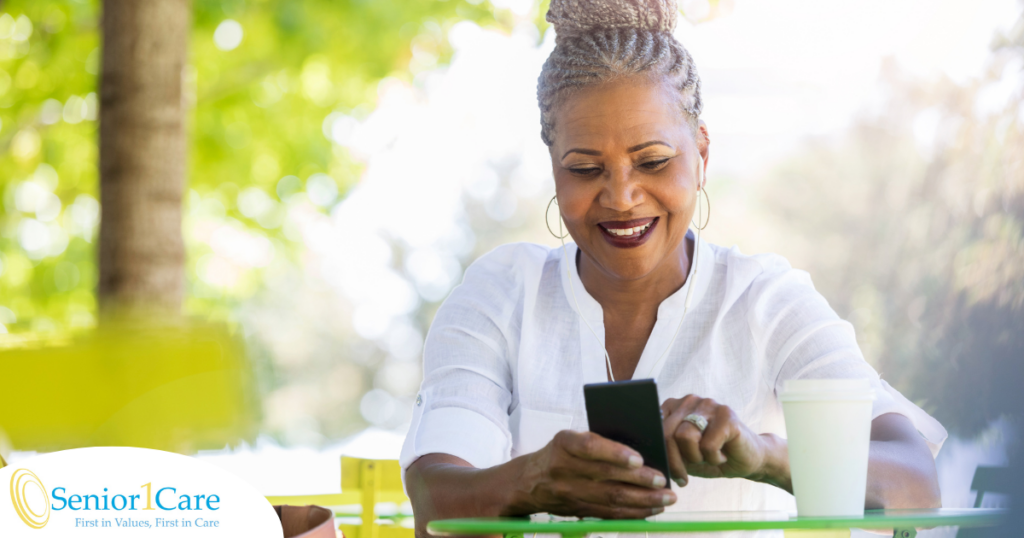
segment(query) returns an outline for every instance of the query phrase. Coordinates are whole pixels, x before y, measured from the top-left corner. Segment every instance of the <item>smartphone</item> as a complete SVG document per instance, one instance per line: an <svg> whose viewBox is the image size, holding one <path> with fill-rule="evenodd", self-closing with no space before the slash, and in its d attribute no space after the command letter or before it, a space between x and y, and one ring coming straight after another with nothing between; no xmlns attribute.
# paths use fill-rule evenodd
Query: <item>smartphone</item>
<svg viewBox="0 0 1024 538"><path fill-rule="evenodd" d="M642 457L645 465L663 473L667 484L671 484L661 412L656 384L653 379L642 379L589 384L584 385L584 393L590 431L635 449Z"/></svg>

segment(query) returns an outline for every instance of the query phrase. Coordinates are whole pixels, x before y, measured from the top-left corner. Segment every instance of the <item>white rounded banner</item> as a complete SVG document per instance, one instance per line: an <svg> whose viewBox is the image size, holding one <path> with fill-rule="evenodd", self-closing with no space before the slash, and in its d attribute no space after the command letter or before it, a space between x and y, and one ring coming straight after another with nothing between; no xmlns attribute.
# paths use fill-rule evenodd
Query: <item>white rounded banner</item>
<svg viewBox="0 0 1024 538"><path fill-rule="evenodd" d="M121 447L96 447L61 451L34 457L0 469L0 535L6 538L60 536L93 536L116 537L158 536L162 538L194 536L217 537L282 538L282 524L270 503L247 483L215 466L186 456L157 450Z"/></svg>

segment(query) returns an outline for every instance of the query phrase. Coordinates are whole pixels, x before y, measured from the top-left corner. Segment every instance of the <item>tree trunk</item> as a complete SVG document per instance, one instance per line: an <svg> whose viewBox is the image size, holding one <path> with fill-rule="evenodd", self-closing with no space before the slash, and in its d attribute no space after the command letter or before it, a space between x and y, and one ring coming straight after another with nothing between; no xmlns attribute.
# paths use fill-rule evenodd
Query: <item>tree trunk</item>
<svg viewBox="0 0 1024 538"><path fill-rule="evenodd" d="M101 314L134 313L144 310L161 315L179 315L183 298L185 253L182 235L182 200L185 183L186 148L182 83L190 25L190 0L104 0L102 20L103 48L100 94L99 156L101 208L98 297Z"/></svg>

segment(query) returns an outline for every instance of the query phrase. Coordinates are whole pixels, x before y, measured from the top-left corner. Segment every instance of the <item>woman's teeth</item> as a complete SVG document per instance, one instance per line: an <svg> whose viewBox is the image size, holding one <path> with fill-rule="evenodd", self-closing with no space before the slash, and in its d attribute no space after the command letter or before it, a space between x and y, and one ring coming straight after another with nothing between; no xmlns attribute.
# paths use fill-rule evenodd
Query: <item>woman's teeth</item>
<svg viewBox="0 0 1024 538"><path fill-rule="evenodd" d="M653 223L653 221L645 225L629 228L614 229L610 228L606 228L606 231L613 235L621 237L627 237L639 235L646 231Z"/></svg>

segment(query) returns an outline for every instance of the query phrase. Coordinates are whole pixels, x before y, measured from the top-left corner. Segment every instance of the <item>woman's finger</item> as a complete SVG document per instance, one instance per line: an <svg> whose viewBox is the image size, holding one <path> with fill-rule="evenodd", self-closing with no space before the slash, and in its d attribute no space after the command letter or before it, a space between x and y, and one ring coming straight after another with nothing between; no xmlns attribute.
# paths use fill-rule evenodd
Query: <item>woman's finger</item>
<svg viewBox="0 0 1024 538"><path fill-rule="evenodd" d="M723 451L724 444L733 436L736 431L734 425L728 418L718 416L710 419L708 425L703 434L699 442L699 449L702 455L703 459L707 464L717 466L726 463L727 458Z"/></svg>
<svg viewBox="0 0 1024 538"><path fill-rule="evenodd" d="M647 488L663 488L667 485L666 478L659 471L646 466L636 469L630 469L605 462L575 458L570 464L577 475L597 481L612 481L626 483Z"/></svg>
<svg viewBox="0 0 1024 538"><path fill-rule="evenodd" d="M612 507L637 508L659 508L675 503L676 495L669 489L652 489L639 487L629 484L608 481L602 482L596 482L591 480L580 479L563 481L563 485L567 487L563 497L577 499L583 502Z"/></svg>
<svg viewBox="0 0 1024 538"><path fill-rule="evenodd" d="M669 458L669 470L672 474L672 478L682 489L689 481L689 475L686 471L686 466L683 462L683 457L679 455L679 448L675 436L676 430L684 415L678 411L684 401L670 397L662 406L662 429L665 433L665 448Z"/></svg>
<svg viewBox="0 0 1024 538"><path fill-rule="evenodd" d="M668 398L660 406L663 420L673 413L674 410L682 404L682 399Z"/></svg>
<svg viewBox="0 0 1024 538"><path fill-rule="evenodd" d="M702 436L701 431L692 422L683 420L678 426L673 435L684 463L688 465L705 463L704 457L700 447Z"/></svg>
<svg viewBox="0 0 1024 538"><path fill-rule="evenodd" d="M591 503L579 502L570 510L565 513L553 512L557 515L588 517L594 517L604 519L643 519L664 512L664 507L647 508L613 507Z"/></svg>
<svg viewBox="0 0 1024 538"><path fill-rule="evenodd" d="M681 399L669 399L662 405L663 415L663 430L665 434L666 446L670 468L674 480L682 487L688 483L689 473L686 468L681 443L676 437L676 432L688 414L699 405L701 398L691 394Z"/></svg>
<svg viewBox="0 0 1024 538"><path fill-rule="evenodd" d="M707 423L698 443L698 447L704 463L715 466L726 463L726 457L722 449L730 434L735 430L731 410L726 406L720 404L709 398L702 401L698 407L696 413L704 417Z"/></svg>
<svg viewBox="0 0 1024 538"><path fill-rule="evenodd" d="M571 455L581 459L606 462L624 468L637 469L643 466L643 460L639 453L625 445L612 441L592 432L577 432L569 430L564 430L555 435L555 443Z"/></svg>
<svg viewBox="0 0 1024 538"><path fill-rule="evenodd" d="M672 478L681 488L687 485L689 476L682 458L680 451L673 434L674 432L668 431L665 437L666 448L669 468Z"/></svg>
<svg viewBox="0 0 1024 538"><path fill-rule="evenodd" d="M701 399L693 395L689 395L682 399L669 399L662 407L663 430L667 433L675 431L679 425L689 413L699 405Z"/></svg>
<svg viewBox="0 0 1024 538"><path fill-rule="evenodd" d="M697 414L705 416L709 401L713 404L713 400L696 397L690 397L684 398L684 403L672 414L676 421L668 425L673 426L672 432L679 452L685 464L698 464L703 463L704 459L700 451L700 441L703 434L696 425L685 419L692 414Z"/></svg>

